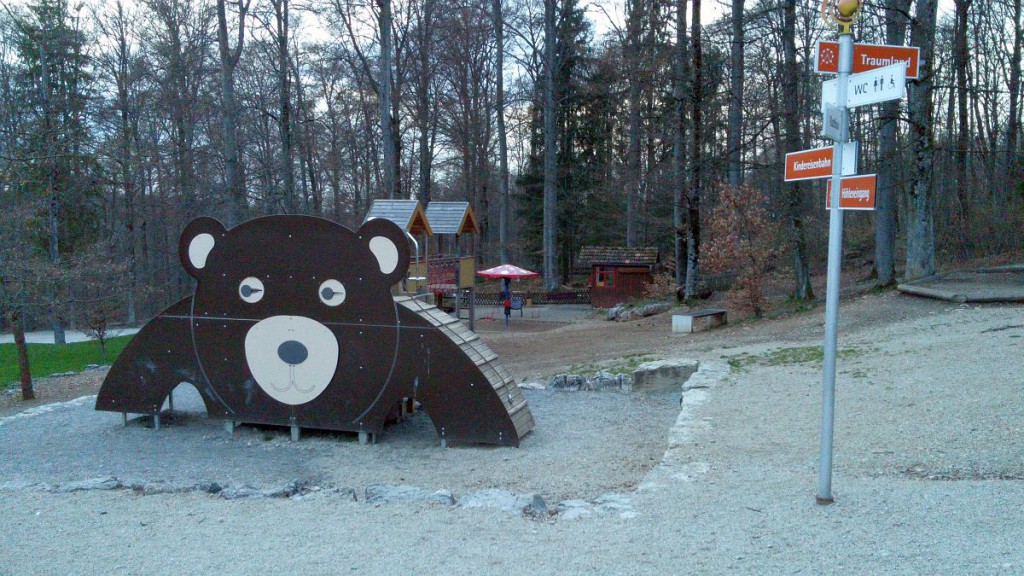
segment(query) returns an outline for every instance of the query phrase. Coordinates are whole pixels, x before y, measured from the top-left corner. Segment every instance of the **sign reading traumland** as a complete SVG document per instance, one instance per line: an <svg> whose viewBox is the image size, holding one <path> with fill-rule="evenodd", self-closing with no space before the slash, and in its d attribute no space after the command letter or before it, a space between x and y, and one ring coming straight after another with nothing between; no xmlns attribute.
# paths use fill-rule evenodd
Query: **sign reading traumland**
<svg viewBox="0 0 1024 576"><path fill-rule="evenodd" d="M839 207L842 210L873 210L875 206L876 175L874 174L845 177L841 179ZM826 209L831 208L832 181L830 179L827 183L826 198Z"/></svg>
<svg viewBox="0 0 1024 576"><path fill-rule="evenodd" d="M428 415L442 442L457 441L516 446L535 424L520 389L492 351L451 316L407 296L392 297L392 287L405 277L411 260L406 231L385 218L371 218L355 231L326 219L297 215L259 217L229 229L213 218L199 217L185 227L178 246L183 269L197 281L194 293L168 308L143 327L112 365L95 400L97 410L131 413L149 415L158 429L161 410L174 388L184 381L194 386L203 399L209 417L224 420L230 430L237 423L291 426L294 439L302 427L357 432L361 442L418 406Z"/></svg>
<svg viewBox="0 0 1024 576"><path fill-rule="evenodd" d="M891 65L901 61L906 64L906 77L912 79L919 78L920 49L915 47L868 44L854 44L852 73L859 73ZM838 65L839 43L834 41L819 41L816 50L816 73L838 74Z"/></svg>
<svg viewBox="0 0 1024 576"><path fill-rule="evenodd" d="M834 151L834 146L807 150L790 153L786 155L785 173L785 181L792 181L827 178L832 176L832 166ZM842 171L844 176L856 173L858 147L856 142L850 142L843 145Z"/></svg>

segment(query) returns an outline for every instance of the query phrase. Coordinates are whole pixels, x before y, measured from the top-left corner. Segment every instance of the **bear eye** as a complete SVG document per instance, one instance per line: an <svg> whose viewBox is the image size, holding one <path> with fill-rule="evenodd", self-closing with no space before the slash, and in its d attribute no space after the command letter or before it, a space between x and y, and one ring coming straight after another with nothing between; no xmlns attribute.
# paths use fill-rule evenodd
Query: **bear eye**
<svg viewBox="0 0 1024 576"><path fill-rule="evenodd" d="M334 279L329 279L321 284L319 288L319 296L321 301L325 304L332 307L340 305L345 301L346 293L344 286L338 281Z"/></svg>
<svg viewBox="0 0 1024 576"><path fill-rule="evenodd" d="M247 277L239 284L239 294L242 300L248 303L255 303L261 300L264 294L264 285L260 279L253 277Z"/></svg>

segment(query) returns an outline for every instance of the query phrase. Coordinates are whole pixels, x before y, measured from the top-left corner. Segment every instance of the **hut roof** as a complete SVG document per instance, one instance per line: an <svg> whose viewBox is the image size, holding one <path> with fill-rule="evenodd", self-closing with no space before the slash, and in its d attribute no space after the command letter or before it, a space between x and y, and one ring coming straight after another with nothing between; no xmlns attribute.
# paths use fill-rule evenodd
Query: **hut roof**
<svg viewBox="0 0 1024 576"><path fill-rule="evenodd" d="M429 236L434 234L428 218L418 200L383 200L379 199L374 201L364 218L364 222L372 218L382 218L392 221L404 230L414 235L424 233Z"/></svg>
<svg viewBox="0 0 1024 576"><path fill-rule="evenodd" d="M627 248L617 247L586 246L582 248L577 258L577 266L588 267L595 265L619 265L652 266L658 262L658 249L654 247Z"/></svg>
<svg viewBox="0 0 1024 576"><path fill-rule="evenodd" d="M431 201L427 206L426 213L435 234L455 234L472 233L479 234L480 230L473 211L468 202Z"/></svg>

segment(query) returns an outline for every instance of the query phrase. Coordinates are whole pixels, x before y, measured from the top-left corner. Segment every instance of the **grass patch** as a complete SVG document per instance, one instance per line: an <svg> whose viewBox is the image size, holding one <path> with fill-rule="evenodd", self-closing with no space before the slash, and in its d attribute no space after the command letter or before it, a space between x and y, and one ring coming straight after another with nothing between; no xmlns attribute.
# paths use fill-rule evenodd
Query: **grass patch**
<svg viewBox="0 0 1024 576"><path fill-rule="evenodd" d="M89 364L103 364L99 342L94 340L84 342L80 342L63 345L45 344L27 344L31 371L33 378L45 377L57 373L82 371ZM0 387L7 387L20 381L17 363L16 345L12 344L0 344ZM112 363L133 337L129 335L113 338L107 341L107 364Z"/></svg>
<svg viewBox="0 0 1024 576"><path fill-rule="evenodd" d="M816 363L822 363L824 357L823 346L808 346L774 349L758 355L744 353L733 355L723 355L722 357L733 370L742 371L756 365L763 366L777 366ZM869 351L855 348L838 349L837 360L844 360L862 356Z"/></svg>
<svg viewBox="0 0 1024 576"><path fill-rule="evenodd" d="M621 367L617 367L611 370L614 373L631 373L642 364L647 362L654 361L656 358L650 354L631 354L624 357L625 365Z"/></svg>
<svg viewBox="0 0 1024 576"><path fill-rule="evenodd" d="M609 367L601 368L593 364L579 365L574 364L568 369L568 373L575 374L595 374L602 370L614 375L625 374L632 374L641 364L652 361L657 360L655 356L645 353L628 354L623 357L621 362Z"/></svg>

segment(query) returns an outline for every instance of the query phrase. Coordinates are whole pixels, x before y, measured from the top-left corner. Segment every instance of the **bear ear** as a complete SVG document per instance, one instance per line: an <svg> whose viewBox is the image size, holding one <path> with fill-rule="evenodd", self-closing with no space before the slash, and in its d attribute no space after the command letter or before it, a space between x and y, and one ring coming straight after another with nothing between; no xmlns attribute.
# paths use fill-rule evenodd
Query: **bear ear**
<svg viewBox="0 0 1024 576"><path fill-rule="evenodd" d="M218 220L208 217L200 217L195 219L186 226L179 240L179 257L183 267L193 277L198 279L207 263L207 258L217 242L221 242L226 229Z"/></svg>
<svg viewBox="0 0 1024 576"><path fill-rule="evenodd" d="M368 247L375 259L375 263L381 274L387 281L389 287L398 282L406 275L410 262L409 247L405 232L398 226L389 220L378 218L373 218L364 223L357 233L362 243Z"/></svg>

